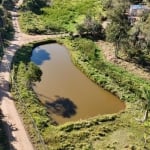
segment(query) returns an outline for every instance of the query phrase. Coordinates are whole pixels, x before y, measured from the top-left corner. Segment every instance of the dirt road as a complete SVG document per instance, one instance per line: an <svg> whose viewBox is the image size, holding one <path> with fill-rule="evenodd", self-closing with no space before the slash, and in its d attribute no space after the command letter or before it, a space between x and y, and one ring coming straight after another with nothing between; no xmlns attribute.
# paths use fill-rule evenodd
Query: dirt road
<svg viewBox="0 0 150 150"><path fill-rule="evenodd" d="M12 14L13 24L15 30L15 34L14 38L15 39L10 42L10 46L6 49L5 48L5 53L0 65L0 98L1 106L0 106L4 115L4 119L6 123L6 128L8 133L9 141L10 144L9 147L10 150L14 149L19 150L34 150L34 148L32 144L31 143L30 139L27 134L21 119L17 111L15 106L14 101L9 90L10 67L11 62L15 52L21 45L34 41L36 41L48 38L48 37L53 38L57 36L64 36L62 35L39 35L33 36L22 33L19 27L17 15L17 12L13 11L10 13ZM106 43L101 42L99 43L98 43L102 49L104 54L108 60L113 62L114 58L114 52L110 49L106 49ZM135 74L135 70L139 70L139 68L135 68L134 64L133 67L127 67L130 65L128 64L124 64L126 69L129 68L133 68L133 71ZM148 77L150 77L149 74L146 74L142 72L138 72L138 74ZM20 0L21 3L22 0ZM132 70L128 70L130 71L132 71ZM116 63L116 58L115 61Z"/></svg>
<svg viewBox="0 0 150 150"><path fill-rule="evenodd" d="M10 71L10 67L12 59L16 51L21 45L34 41L36 41L48 38L49 37L53 38L61 35L39 35L33 36L27 35L21 32L18 22L17 14L16 10L11 12L13 24L15 31L15 33L14 40L10 41L10 45L9 47L5 49L4 55L1 62L0 67L0 98L1 106L0 106L5 117L4 116L4 120L6 123L6 127L9 139L9 144L10 150L14 149L19 150L33 150L34 148L32 144L31 143L30 139L27 134L21 119L16 109L13 98L12 97L10 92L9 91L9 85Z"/></svg>
<svg viewBox="0 0 150 150"><path fill-rule="evenodd" d="M14 149L19 150L32 150L34 149L28 136L26 132L23 124L17 111L12 97L9 91L9 83L10 69L10 65L14 54L17 49L22 44L22 38L20 38L21 33L18 31L20 31L18 27L17 25L16 27L17 21L15 17L13 21L13 22L15 29L18 32L15 32L15 38L11 43L9 47L5 49L5 52L2 60L0 66L0 92L1 108L4 115L4 120L6 123L5 127L6 125L7 132L9 139L9 144L10 142L9 148L10 150Z"/></svg>

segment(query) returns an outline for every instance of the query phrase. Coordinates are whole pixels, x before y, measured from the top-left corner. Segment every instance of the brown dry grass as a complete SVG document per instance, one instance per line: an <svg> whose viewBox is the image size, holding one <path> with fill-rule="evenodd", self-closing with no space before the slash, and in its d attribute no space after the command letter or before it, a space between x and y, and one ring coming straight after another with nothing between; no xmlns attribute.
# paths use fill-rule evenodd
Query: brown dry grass
<svg viewBox="0 0 150 150"><path fill-rule="evenodd" d="M124 68L126 70L145 79L148 79L149 81L150 77L150 72L149 72L144 68L143 68L139 65L134 63L125 61L126 60L116 58L115 55L115 49L112 43L102 41L98 41L97 44L102 51L102 52L104 56L107 61L112 62L112 63Z"/></svg>

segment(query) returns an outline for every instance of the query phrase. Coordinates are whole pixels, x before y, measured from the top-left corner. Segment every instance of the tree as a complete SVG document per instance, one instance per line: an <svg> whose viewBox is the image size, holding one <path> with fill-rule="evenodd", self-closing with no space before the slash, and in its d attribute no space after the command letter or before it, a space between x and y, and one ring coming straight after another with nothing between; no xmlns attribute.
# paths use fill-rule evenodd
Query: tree
<svg viewBox="0 0 150 150"><path fill-rule="evenodd" d="M104 0L103 2L102 0L102 5L104 9L105 10L106 10L112 7L113 0Z"/></svg>
<svg viewBox="0 0 150 150"><path fill-rule="evenodd" d="M99 57L99 51L96 46L94 42L88 39L82 38L77 38L73 41L72 45L74 48L74 50L80 50L83 55L84 61L97 60Z"/></svg>
<svg viewBox="0 0 150 150"><path fill-rule="evenodd" d="M31 11L35 13L39 13L41 10L40 11L41 8L46 6L50 4L49 3L52 1L50 0L27 0L24 2L23 3L21 7L22 10L26 10Z"/></svg>
<svg viewBox="0 0 150 150"><path fill-rule="evenodd" d="M9 13L7 11L3 6L0 6L0 58L3 54L3 52L4 44L6 39L9 39L13 37L13 30L14 32L13 26L11 21L11 17Z"/></svg>
<svg viewBox="0 0 150 150"><path fill-rule="evenodd" d="M140 27L140 29L144 38L145 38L145 40L147 43L148 45L150 42L150 15L148 15L147 19L143 21L143 22Z"/></svg>
<svg viewBox="0 0 150 150"><path fill-rule="evenodd" d="M30 82L42 81L41 80L42 72L39 67L32 62L31 61L28 65L28 75Z"/></svg>
<svg viewBox="0 0 150 150"><path fill-rule="evenodd" d="M22 87L23 85L22 89L25 88L32 88L32 83L38 81L42 80L41 79L42 72L39 67L32 62L31 62L26 65L24 64L26 63L21 62L18 67L17 74L17 83L20 84L20 88L22 84Z"/></svg>
<svg viewBox="0 0 150 150"><path fill-rule="evenodd" d="M3 7L6 9L10 10L11 8L12 10L15 3L15 0L2 0L1 2Z"/></svg>
<svg viewBox="0 0 150 150"><path fill-rule="evenodd" d="M102 27L100 23L100 22L97 21L93 18L91 17L93 16L87 15L86 16L83 23L78 25L77 26L77 30L81 36L84 35L90 35L94 37L101 36L103 35L101 35L102 33Z"/></svg>
<svg viewBox="0 0 150 150"><path fill-rule="evenodd" d="M137 20L136 22L130 29L128 33L129 34L128 43L129 48L128 52L127 52L130 59L132 58L135 61L144 66L146 66L150 64L150 56L149 58L150 50L150 15L149 13L145 13L138 22Z"/></svg>
<svg viewBox="0 0 150 150"><path fill-rule="evenodd" d="M144 114L143 119L140 121L142 122L146 121L148 119L148 115L150 108L150 89L143 89L143 98L145 99L144 106L145 111Z"/></svg>
<svg viewBox="0 0 150 150"><path fill-rule="evenodd" d="M143 0L129 0L130 2L134 4L138 4L143 2Z"/></svg>
<svg viewBox="0 0 150 150"><path fill-rule="evenodd" d="M111 20L111 23L107 26L106 31L106 39L109 41L114 43L115 47L115 54L117 58L118 56L118 52L121 47L121 43L123 45L125 40L123 40L128 38L129 22L127 15L126 16L127 3L121 2L117 4L110 13L109 16Z"/></svg>

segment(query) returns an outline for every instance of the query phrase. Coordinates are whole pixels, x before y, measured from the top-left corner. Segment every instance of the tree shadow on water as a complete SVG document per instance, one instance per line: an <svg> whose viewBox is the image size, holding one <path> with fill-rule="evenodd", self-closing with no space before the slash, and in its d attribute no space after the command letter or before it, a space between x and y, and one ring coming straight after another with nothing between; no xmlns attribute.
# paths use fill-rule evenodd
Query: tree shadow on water
<svg viewBox="0 0 150 150"><path fill-rule="evenodd" d="M32 61L38 65L42 65L44 61L52 59L50 57L50 53L49 53L44 49L42 49L38 47L34 50L33 49L32 58L31 56L31 61Z"/></svg>
<svg viewBox="0 0 150 150"><path fill-rule="evenodd" d="M59 115L65 118L69 118L77 113L76 112L77 107L70 99L62 97L56 96L56 100L55 100L52 102L45 101L47 102L45 103L47 107L49 112L52 113L57 114L55 115Z"/></svg>

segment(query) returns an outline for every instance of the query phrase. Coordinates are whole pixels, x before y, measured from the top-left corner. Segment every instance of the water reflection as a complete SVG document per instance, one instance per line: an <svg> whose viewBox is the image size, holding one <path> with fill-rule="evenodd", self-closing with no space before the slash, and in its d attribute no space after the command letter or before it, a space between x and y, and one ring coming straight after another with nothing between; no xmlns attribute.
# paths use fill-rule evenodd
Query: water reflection
<svg viewBox="0 0 150 150"><path fill-rule="evenodd" d="M76 112L77 107L69 98L59 97L61 96L56 96L56 99L52 102L47 101L46 103L45 103L47 107L49 112L52 113L57 114L55 115L59 115L65 118L69 118L77 113Z"/></svg>
<svg viewBox="0 0 150 150"><path fill-rule="evenodd" d="M51 54L46 51L46 50L39 47L37 47L35 52L34 50L32 55L35 55L37 57L31 57L31 61L35 62L37 65L41 65L45 62L44 61L50 60L51 59L50 55Z"/></svg>
<svg viewBox="0 0 150 150"><path fill-rule="evenodd" d="M79 70L72 64L70 57L67 50L64 46L55 43L53 44L49 44L41 46L37 48L33 51L32 60L37 64L43 64L39 65L43 73L41 78L41 82L37 82L33 88L42 102L46 105L49 111L52 118L59 124L70 121L75 121L80 119L84 119L95 116L99 114L108 114L117 112L124 109L124 104L119 99L108 92L99 87L91 81ZM35 62L36 58L40 58L39 63ZM44 51L44 55L41 56L40 51ZM49 59L51 61L45 61Z"/></svg>

